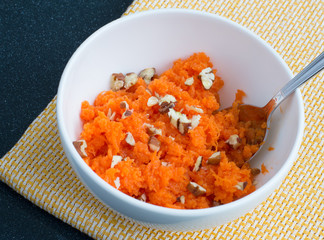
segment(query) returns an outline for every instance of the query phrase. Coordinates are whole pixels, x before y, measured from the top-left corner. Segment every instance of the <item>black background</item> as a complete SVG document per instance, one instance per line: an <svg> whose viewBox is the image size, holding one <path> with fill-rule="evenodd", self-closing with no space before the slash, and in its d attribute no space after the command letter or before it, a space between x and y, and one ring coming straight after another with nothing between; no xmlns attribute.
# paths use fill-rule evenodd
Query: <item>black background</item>
<svg viewBox="0 0 324 240"><path fill-rule="evenodd" d="M56 94L61 75L68 60L79 45L90 35L99 28L115 19L119 18L132 1L106 0L95 1L89 0L27 1L1 0L0 5L0 157L6 154L20 138L29 125L44 109L50 101ZM0 239L89 239L89 237L34 205L11 189L5 183L0 182Z"/></svg>

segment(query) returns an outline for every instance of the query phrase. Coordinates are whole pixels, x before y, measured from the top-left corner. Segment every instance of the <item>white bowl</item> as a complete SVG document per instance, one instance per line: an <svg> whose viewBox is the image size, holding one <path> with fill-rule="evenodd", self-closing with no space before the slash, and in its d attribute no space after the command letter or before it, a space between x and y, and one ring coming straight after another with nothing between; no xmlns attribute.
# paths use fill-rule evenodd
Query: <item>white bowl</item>
<svg viewBox="0 0 324 240"><path fill-rule="evenodd" d="M241 26L227 19L211 14L188 10L167 10L148 11L124 17L108 24L97 31L86 40L72 56L63 73L59 87L57 101L57 120L62 143L66 154L73 168L81 180L100 201L125 216L129 217L146 226L163 230L180 231L189 231L205 229L224 224L241 216L250 211L263 201L278 187L287 174L296 158L302 139L304 118L302 98L299 91L295 92L274 114L269 137L265 147L257 157L253 167L259 167L263 162L270 172L257 177L257 190L249 195L231 203L207 209L191 210L179 210L166 208L139 201L115 189L95 174L81 158L73 147L72 142L78 138L81 131L82 125L79 114L82 101L88 100L91 104L99 92L109 89L109 77L114 72L138 72L144 68L152 66L156 67L159 74L170 67L175 59L189 57L192 53L203 51L210 56L218 73L226 83L221 92L222 106L230 106L237 89L241 89L247 93L246 103L262 106L293 76L287 65L273 49L257 36ZM273 151L266 150L270 146L274 147Z"/></svg>

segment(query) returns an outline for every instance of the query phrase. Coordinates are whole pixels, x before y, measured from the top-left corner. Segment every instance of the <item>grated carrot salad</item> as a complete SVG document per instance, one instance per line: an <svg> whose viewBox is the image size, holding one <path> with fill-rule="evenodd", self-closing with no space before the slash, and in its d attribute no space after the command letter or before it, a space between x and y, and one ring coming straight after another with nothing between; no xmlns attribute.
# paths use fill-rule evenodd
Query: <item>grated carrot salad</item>
<svg viewBox="0 0 324 240"><path fill-rule="evenodd" d="M126 89L104 91L99 94L92 105L85 100L82 104L80 116L84 124L80 138L86 142L86 155L83 159L98 175L108 183L128 195L149 203L170 208L191 209L206 208L231 202L255 191L253 172L246 160L250 158L260 147L260 143L248 144L247 135L257 136L263 133L251 129L247 123L239 123L237 105L241 103L245 93L239 90L236 95L236 99L231 110L219 111L219 97L218 92L224 84L223 80L217 76L209 57L204 53L196 53L186 59L179 59L174 62L173 67L159 76L155 76L148 84L140 76L134 85ZM156 104L148 107L148 101L152 96L159 99L169 94L177 100L165 114L160 111L162 105ZM172 122L171 111L184 115L192 122L183 134ZM199 74L206 68L213 68L211 74L215 76L211 87L207 90L202 83L202 78ZM161 132L154 135L155 140L160 145L151 149L149 144L152 138L152 131L148 131L148 125ZM193 117L200 115L198 125L193 127ZM129 116L123 117L126 107L132 112ZM216 152L217 160L213 162L209 159ZM126 141L129 132L134 141ZM120 160L116 164L113 160L114 156ZM191 81L191 85L185 82L192 77ZM236 145L230 142L231 136ZM197 159L201 160L200 165Z"/></svg>

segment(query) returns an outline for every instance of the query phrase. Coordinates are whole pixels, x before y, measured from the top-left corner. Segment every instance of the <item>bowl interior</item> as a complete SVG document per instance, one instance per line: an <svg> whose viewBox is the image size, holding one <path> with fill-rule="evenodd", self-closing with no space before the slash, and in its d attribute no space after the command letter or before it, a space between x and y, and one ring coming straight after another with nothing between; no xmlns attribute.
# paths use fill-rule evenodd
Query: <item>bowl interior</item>
<svg viewBox="0 0 324 240"><path fill-rule="evenodd" d="M135 14L130 17L125 17L105 26L96 32L81 45L69 62L62 77L58 96L59 124L68 147L78 161L83 161L77 154L72 145L73 140L78 139L82 125L79 115L82 101L87 100L91 103L101 91L109 90L110 84L110 75L115 72L137 72L148 67L156 67L158 75L170 67L173 61L179 58L185 58L196 52L202 51L209 55L215 67L226 84L221 91L221 103L223 107L230 106L233 100L237 89L247 92L246 103L263 106L291 77L291 73L287 66L273 50L257 37L238 25L227 20L213 15L187 11L160 11L157 15L153 11L142 14ZM301 130L302 110L301 95L297 93L292 95L273 116L269 137L265 147L255 162L258 167L264 162L270 173L258 177L258 189L277 173L285 163L293 149ZM275 148L270 152L266 149L270 146Z"/></svg>

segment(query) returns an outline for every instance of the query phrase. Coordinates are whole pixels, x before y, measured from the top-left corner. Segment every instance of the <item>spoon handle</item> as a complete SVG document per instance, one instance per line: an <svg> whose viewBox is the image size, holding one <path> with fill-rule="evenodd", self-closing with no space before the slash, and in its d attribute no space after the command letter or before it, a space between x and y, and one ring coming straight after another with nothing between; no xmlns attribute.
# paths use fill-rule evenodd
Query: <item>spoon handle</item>
<svg viewBox="0 0 324 240"><path fill-rule="evenodd" d="M284 97L287 97L293 92L301 85L307 81L319 72L324 68L324 52L323 52L318 56L308 65L282 88L281 91L283 93Z"/></svg>
<svg viewBox="0 0 324 240"><path fill-rule="evenodd" d="M268 116L273 112L280 103L284 100L300 86L311 78L319 72L324 69L324 52L323 52L318 56L300 72L285 85L269 102L265 107Z"/></svg>

